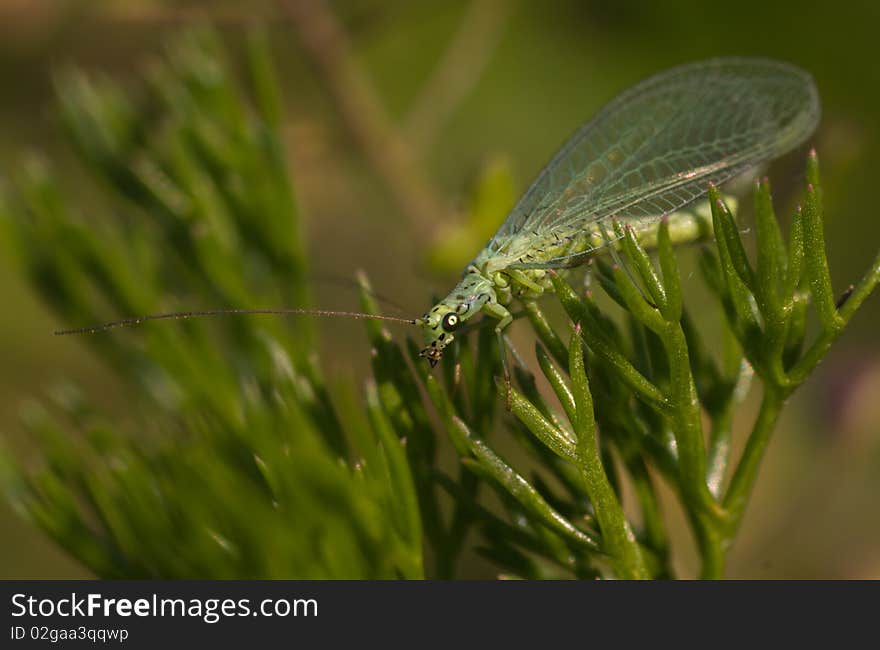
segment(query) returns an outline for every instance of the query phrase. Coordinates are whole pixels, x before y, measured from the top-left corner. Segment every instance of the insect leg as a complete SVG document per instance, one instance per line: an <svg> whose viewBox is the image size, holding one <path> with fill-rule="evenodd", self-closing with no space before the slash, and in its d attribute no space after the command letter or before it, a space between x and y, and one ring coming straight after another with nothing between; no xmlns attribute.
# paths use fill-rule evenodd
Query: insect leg
<svg viewBox="0 0 880 650"><path fill-rule="evenodd" d="M487 315L500 319L495 328L495 332L499 343L500 355L504 377L506 392L506 410L511 411L511 378L507 360L506 346L504 338L504 331L513 320L512 314L502 305L497 302L487 302L482 309Z"/></svg>
<svg viewBox="0 0 880 650"><path fill-rule="evenodd" d="M532 292L533 297L537 298L544 293L544 288L531 280L525 272L513 269L510 269L505 271L513 281Z"/></svg>

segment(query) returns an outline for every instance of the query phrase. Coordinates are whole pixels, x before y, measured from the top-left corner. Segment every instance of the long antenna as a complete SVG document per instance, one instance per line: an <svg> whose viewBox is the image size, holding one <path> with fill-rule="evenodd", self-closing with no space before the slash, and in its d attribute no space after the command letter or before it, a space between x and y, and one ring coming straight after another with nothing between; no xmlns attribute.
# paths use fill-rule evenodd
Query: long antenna
<svg viewBox="0 0 880 650"><path fill-rule="evenodd" d="M208 316L225 315L260 314L269 315L304 315L383 320L413 325L417 324L417 320L397 317L356 312L314 309L216 309L214 310L202 310L175 312L138 316L79 328L57 330L53 333L58 336L67 335L96 333L112 329L135 326L150 321L179 319L185 319Z"/></svg>

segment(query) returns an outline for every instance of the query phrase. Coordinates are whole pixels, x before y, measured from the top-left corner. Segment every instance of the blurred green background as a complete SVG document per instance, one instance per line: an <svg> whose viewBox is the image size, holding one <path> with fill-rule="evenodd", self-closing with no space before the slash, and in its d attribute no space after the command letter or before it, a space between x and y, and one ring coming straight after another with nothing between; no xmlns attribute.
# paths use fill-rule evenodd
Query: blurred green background
<svg viewBox="0 0 880 650"><path fill-rule="evenodd" d="M269 25L286 101L286 143L305 220L315 278L348 277L359 267L368 270L374 287L417 316L433 291L442 292L456 276L425 267L428 252L455 236L454 226L476 178L488 170L509 165L519 194L567 135L616 93L648 75L681 62L722 55L763 55L791 61L815 75L823 102L823 120L813 142L821 156L825 182L828 252L835 285L841 290L868 266L880 245L875 182L880 164L880 80L876 36L880 7L875 2L801 3L601 0L343 1L328 4L347 35L369 91L374 93L405 151L405 178L417 200L408 206L383 180L352 135L340 107L305 54L284 2L0 0L0 178L16 167L27 150L43 151L75 182L77 175L51 112L53 72L72 63L126 82L156 58L167 35L191 24L213 23L233 43L256 20ZM823 365L791 401L769 450L751 507L731 557L728 576L755 578L880 578L880 335L880 298L868 302ZM65 377L81 382L92 399L109 413L124 417L127 405L116 397L110 373L75 339L52 338L53 318L28 288L5 249L0 260L0 432L18 436L21 405ZM0 503L0 578L86 577L88 573ZM368 349L361 328L350 322L320 323L328 375L358 372L366 367ZM775 164L769 172L779 201L791 200L803 170L803 150ZM328 307L354 307L355 295L336 284L315 280L316 303ZM683 519L677 518L676 540L689 544ZM477 251L459 251L465 261Z"/></svg>

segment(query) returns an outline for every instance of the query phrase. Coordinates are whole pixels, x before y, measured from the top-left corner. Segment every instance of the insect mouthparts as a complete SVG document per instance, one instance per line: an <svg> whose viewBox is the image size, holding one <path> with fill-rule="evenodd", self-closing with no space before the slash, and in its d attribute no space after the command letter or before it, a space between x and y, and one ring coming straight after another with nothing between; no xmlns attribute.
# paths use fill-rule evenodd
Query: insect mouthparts
<svg viewBox="0 0 880 650"><path fill-rule="evenodd" d="M439 348L435 347L426 347L420 351L419 356L423 358L427 359L432 368L435 367L440 360L442 356L442 352Z"/></svg>

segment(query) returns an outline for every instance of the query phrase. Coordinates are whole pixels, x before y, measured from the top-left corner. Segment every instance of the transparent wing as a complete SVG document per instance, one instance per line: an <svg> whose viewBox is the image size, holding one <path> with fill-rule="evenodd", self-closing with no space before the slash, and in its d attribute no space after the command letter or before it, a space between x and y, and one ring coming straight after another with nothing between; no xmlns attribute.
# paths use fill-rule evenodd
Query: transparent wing
<svg viewBox="0 0 880 650"><path fill-rule="evenodd" d="M558 232L573 233L615 217L624 220L657 220L706 194L708 183L720 184L748 168L778 156L801 144L815 130L820 112L818 93L809 74L791 65L766 59L718 59L678 67L646 80L617 97L592 120L579 129L547 165L509 215L487 247L495 254L517 254L509 248L527 247L525 233L538 236ZM525 264L534 267L551 266L590 251L585 250L545 263Z"/></svg>

